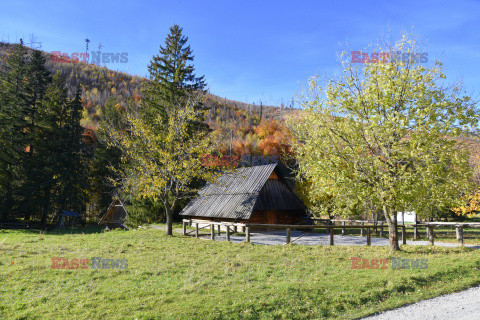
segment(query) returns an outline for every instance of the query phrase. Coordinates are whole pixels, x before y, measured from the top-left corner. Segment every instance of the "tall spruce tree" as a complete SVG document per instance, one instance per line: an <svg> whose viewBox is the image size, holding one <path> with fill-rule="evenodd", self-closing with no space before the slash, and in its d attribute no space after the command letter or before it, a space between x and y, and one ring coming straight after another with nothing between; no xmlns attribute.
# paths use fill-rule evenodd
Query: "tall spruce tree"
<svg viewBox="0 0 480 320"><path fill-rule="evenodd" d="M0 148L2 152L0 152L0 201L1 209L0 218L5 219L13 216L13 209L18 196L15 192L19 183L19 178L21 171L20 161L25 152L24 135L26 124L25 118L22 115L26 114L27 106L26 97L27 83L26 79L27 75L27 51L21 40L19 45L14 45L14 48L7 58L5 64L0 71Z"/></svg>
<svg viewBox="0 0 480 320"><path fill-rule="evenodd" d="M165 45L160 47L159 54L153 57L148 68L151 81L146 82L143 88L144 109L147 116L155 116L159 114L163 116L166 122L168 117L166 109L172 109L185 104L189 94L193 91L199 91L204 92L206 86L204 76L197 77L194 72L194 67L192 63L194 58L191 48L187 44L188 38L182 34L183 29L175 24L170 29L170 33L165 40ZM198 109L204 109L200 101L195 107Z"/></svg>
<svg viewBox="0 0 480 320"><path fill-rule="evenodd" d="M22 205L19 209L19 213L23 213L24 219L29 220L31 214L35 212L41 212L41 206L42 198L37 189L42 182L38 179L42 176L38 174L39 167L37 162L38 156L36 153L36 141L41 140L36 123L37 119L37 111L41 106L46 89L51 82L51 74L46 70L44 54L38 50L34 50L27 64L27 76L26 80L28 84L25 91L26 107L22 116L25 118L24 143L26 146L26 151L22 161L22 183L20 190Z"/></svg>

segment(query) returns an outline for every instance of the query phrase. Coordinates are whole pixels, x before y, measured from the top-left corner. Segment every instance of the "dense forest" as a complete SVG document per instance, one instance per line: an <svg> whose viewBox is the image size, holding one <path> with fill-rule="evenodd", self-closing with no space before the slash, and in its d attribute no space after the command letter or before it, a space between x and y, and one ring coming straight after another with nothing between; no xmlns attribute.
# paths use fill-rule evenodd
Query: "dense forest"
<svg viewBox="0 0 480 320"><path fill-rule="evenodd" d="M162 205L155 205L151 199L138 197L126 192L113 182L120 179L117 168L123 166L122 151L101 137L102 122L106 115L128 109L132 105L143 107L145 94L141 89L154 80L131 75L95 65L66 59L59 63L48 53L17 44L0 43L0 124L0 142L2 149L0 176L0 220L5 221L27 221L44 225L57 222L61 209L81 212L87 220L96 221L104 212L115 194L119 194L128 201L132 219L139 223L166 219L161 209ZM284 121L285 116L296 112L292 105L279 107L250 104L221 98L210 93L202 87L202 121L208 128L210 139L214 139L215 150L202 158L203 164L208 166L237 165L244 156L277 157L290 154L289 141L290 137ZM185 202L179 202L173 210L177 210Z"/></svg>

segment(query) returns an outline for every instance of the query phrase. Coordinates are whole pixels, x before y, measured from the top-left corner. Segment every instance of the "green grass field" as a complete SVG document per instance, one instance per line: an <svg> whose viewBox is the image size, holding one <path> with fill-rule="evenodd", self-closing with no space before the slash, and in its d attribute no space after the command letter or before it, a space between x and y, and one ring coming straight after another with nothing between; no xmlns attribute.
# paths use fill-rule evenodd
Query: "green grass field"
<svg viewBox="0 0 480 320"><path fill-rule="evenodd" d="M387 259L391 257L386 247L295 246L263 246L210 241L180 236L166 237L162 231L149 229L101 233L94 229L84 229L72 234L63 232L41 234L37 231L0 231L0 319L39 319L54 318L85 319L310 319L332 318L352 319L420 300L466 288L480 283L480 252L462 248L402 246L403 251L393 257L428 259L428 269L405 269L399 270L387 269L352 269L351 257ZM52 269L52 257L87 259L98 257L105 259L128 259L128 269L92 269L89 261L89 269Z"/></svg>

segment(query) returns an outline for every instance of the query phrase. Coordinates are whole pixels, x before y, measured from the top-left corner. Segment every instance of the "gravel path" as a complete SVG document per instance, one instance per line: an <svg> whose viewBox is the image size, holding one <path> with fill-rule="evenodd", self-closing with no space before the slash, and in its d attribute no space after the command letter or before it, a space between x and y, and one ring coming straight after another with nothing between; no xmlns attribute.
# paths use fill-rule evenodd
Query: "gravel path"
<svg viewBox="0 0 480 320"><path fill-rule="evenodd" d="M435 319L474 320L480 319L480 287L475 287L467 290L434 298L422 301L403 307L381 313L377 315L372 316L362 319L375 320L391 320L410 319L408 320Z"/></svg>
<svg viewBox="0 0 480 320"><path fill-rule="evenodd" d="M313 232L307 232L292 230L291 233L291 240L293 244L304 245L329 245L330 241L329 234ZM261 245L285 245L286 236L285 231L264 231L262 232L251 232L251 243ZM346 235L334 235L334 245L348 246L352 245L357 246L362 246L366 245L366 237ZM371 246L388 246L388 239L384 238L371 237ZM245 242L245 236L235 235L231 235L230 240L235 243ZM407 245L429 245L429 241L413 241L407 240ZM435 246L452 247L460 246L458 243L447 243L435 242ZM224 232L220 236L216 234L215 239L217 241L226 241L226 236ZM210 239L210 234L205 234L204 230L200 238L205 239ZM467 244L464 246L479 249L480 249L480 245L475 245ZM164 226L158 225L152 225L151 227L164 230ZM174 229L175 232L182 233L182 229Z"/></svg>

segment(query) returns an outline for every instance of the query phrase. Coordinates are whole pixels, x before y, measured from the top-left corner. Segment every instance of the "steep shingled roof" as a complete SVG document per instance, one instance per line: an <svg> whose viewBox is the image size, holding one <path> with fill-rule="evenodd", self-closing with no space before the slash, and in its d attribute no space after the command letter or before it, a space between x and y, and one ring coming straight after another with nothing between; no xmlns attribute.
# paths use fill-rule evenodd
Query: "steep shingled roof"
<svg viewBox="0 0 480 320"><path fill-rule="evenodd" d="M272 209L288 210L293 209L304 209L303 204L283 181L267 181L274 170L280 176L281 174L276 170L277 164L268 164L259 166L240 168L232 172L227 173L218 178L215 184L209 183L199 192L199 196L191 201L182 211L179 215L212 218L217 218L238 219L245 220L251 217L253 210L266 210L266 206Z"/></svg>

